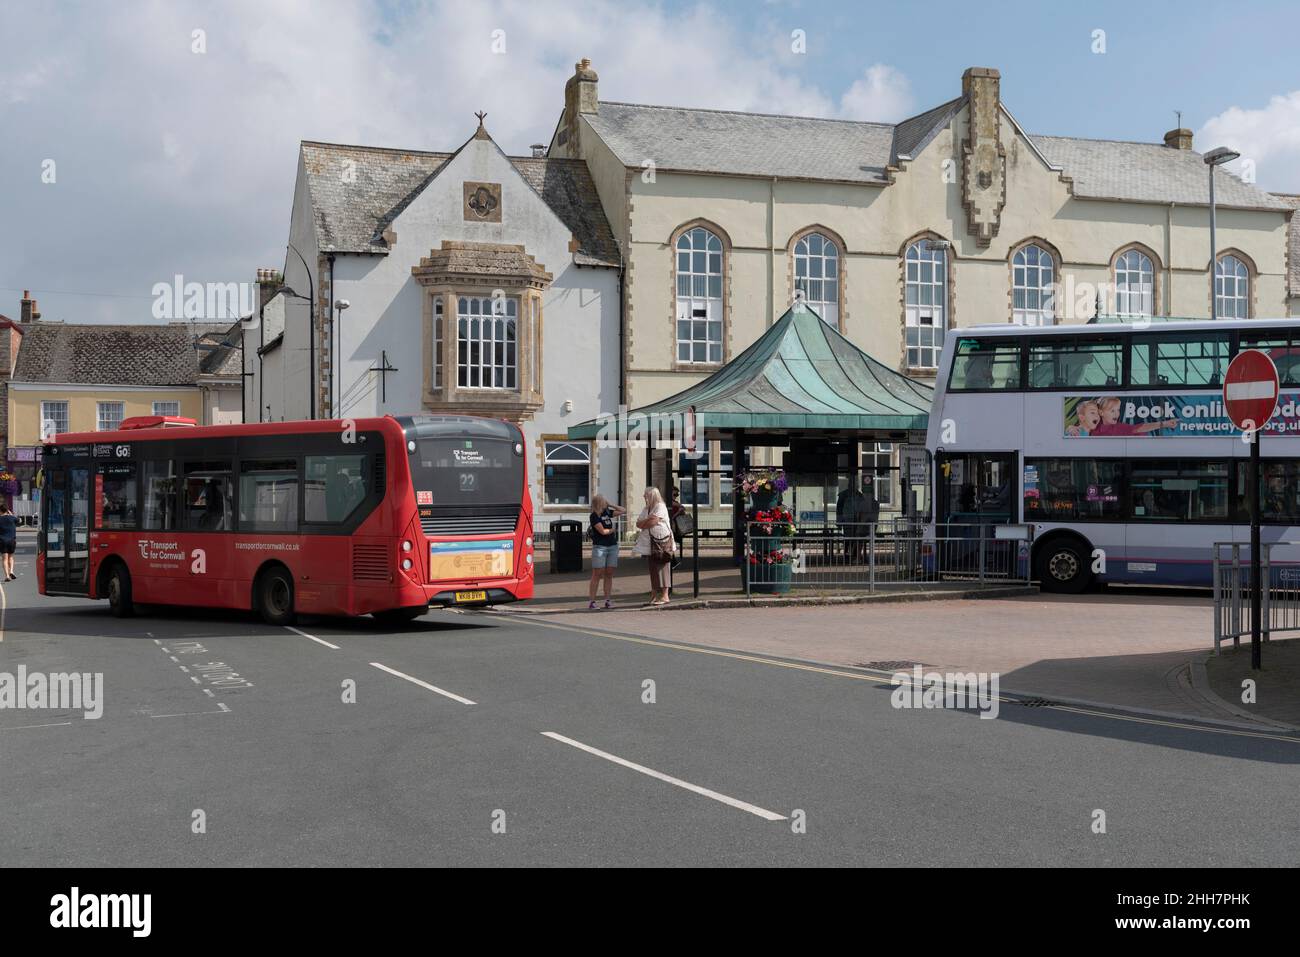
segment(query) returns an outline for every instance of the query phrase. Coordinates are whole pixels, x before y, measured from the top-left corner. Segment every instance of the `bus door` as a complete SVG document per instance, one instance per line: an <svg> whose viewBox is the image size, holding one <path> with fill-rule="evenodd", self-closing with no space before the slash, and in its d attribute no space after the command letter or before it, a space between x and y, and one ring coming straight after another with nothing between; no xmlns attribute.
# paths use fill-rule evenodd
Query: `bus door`
<svg viewBox="0 0 1300 957"><path fill-rule="evenodd" d="M936 546L940 572L978 572L982 567L986 574L1006 575L1015 569L1015 541L994 541L992 526L1016 523L1018 516L1018 453L1012 452L944 453L936 453ZM980 541L983 545L983 562L980 553Z"/></svg>
<svg viewBox="0 0 1300 957"><path fill-rule="evenodd" d="M90 545L89 540L89 467L53 467L48 470L43 498L45 515L42 531L45 560L45 583L47 592L88 594Z"/></svg>

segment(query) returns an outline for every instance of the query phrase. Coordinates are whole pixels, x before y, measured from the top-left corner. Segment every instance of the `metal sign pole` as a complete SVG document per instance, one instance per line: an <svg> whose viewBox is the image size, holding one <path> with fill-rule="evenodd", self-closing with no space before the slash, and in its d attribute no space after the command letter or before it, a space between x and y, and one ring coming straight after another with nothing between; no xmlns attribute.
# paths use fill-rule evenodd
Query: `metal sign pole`
<svg viewBox="0 0 1300 957"><path fill-rule="evenodd" d="M693 598L699 598L699 547L698 484L699 471L698 466L692 476L692 517L693 527L692 531L693 553Z"/></svg>
<svg viewBox="0 0 1300 957"><path fill-rule="evenodd" d="M1251 582L1251 668L1255 670L1261 669L1261 562L1259 486L1260 482L1260 449L1262 428L1257 428L1252 436L1248 470L1248 499L1250 514Z"/></svg>

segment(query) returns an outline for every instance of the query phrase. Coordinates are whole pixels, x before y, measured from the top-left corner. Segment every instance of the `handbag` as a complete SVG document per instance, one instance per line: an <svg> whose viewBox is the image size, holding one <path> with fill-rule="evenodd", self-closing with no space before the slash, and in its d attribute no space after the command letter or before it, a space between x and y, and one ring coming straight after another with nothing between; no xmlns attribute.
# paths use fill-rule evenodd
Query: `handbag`
<svg viewBox="0 0 1300 957"><path fill-rule="evenodd" d="M691 515L684 510L674 515L672 521L673 532L679 540L684 539L692 534L694 530L694 524Z"/></svg>
<svg viewBox="0 0 1300 957"><path fill-rule="evenodd" d="M654 533L654 526L650 530L650 559L658 563L666 563L672 560L675 550L671 531L661 537L657 537Z"/></svg>

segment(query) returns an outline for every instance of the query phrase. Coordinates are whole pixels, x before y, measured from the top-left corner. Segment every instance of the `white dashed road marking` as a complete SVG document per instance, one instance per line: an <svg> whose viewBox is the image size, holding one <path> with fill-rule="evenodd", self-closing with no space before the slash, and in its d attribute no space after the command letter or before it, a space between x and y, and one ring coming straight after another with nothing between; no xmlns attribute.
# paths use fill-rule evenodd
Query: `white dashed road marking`
<svg viewBox="0 0 1300 957"><path fill-rule="evenodd" d="M285 626L288 630L308 639L312 640L333 650L339 650L339 646L333 644L316 637L291 626Z"/></svg>
<svg viewBox="0 0 1300 957"><path fill-rule="evenodd" d="M554 732L540 732L550 738L632 770L714 800L770 821L786 820L786 816L772 812L757 806L682 780L613 755Z"/></svg>
<svg viewBox="0 0 1300 957"><path fill-rule="evenodd" d="M475 705L474 701L445 690L408 675L377 662L370 662L371 666L408 681L428 690L466 705Z"/></svg>

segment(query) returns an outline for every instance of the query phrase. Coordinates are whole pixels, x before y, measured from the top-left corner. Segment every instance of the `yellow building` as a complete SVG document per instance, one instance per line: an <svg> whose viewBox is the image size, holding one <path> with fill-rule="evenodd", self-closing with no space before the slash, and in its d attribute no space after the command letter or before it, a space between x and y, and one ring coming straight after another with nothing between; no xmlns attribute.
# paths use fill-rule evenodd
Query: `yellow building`
<svg viewBox="0 0 1300 957"><path fill-rule="evenodd" d="M21 482L22 490L14 502L21 515L30 501L30 483L39 464L41 442L51 434L113 430L125 419L136 416L169 415L188 417L200 423L240 420L238 409L222 411L229 403L227 393L232 393L238 406L239 372L229 373L223 336L206 327L193 329L190 324L147 325L75 324L34 321L21 324L21 342L7 389L7 465Z"/></svg>

